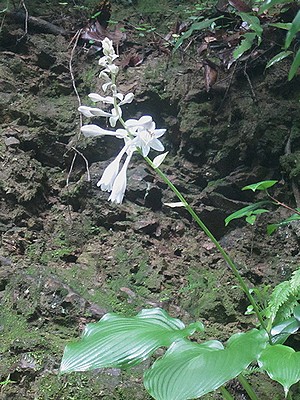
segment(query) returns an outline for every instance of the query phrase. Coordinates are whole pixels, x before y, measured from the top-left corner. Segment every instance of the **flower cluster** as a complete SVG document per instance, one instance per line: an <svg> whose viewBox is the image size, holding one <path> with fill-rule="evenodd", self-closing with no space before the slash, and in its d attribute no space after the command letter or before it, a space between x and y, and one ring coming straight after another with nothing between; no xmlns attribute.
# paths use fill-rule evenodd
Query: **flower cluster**
<svg viewBox="0 0 300 400"><path fill-rule="evenodd" d="M127 168L132 156L135 151L139 151L144 157L148 156L150 149L162 152L165 148L158 138L159 138L165 133L166 129L156 129L156 125L151 116L142 116L139 120L133 119L123 120L121 107L125 104L131 103L134 97L133 93L123 94L117 91L116 81L116 77L118 73L118 67L113 63L117 57L111 40L106 38L102 41L103 55L99 60L99 64L103 69L98 76L106 82L101 86L104 93L110 90L110 95L102 96L96 93L89 94L89 98L95 103L111 106L110 112L97 107L80 106L79 110L85 117L107 117L112 128L116 127L118 121L123 128L112 130L104 129L96 125L92 124L82 126L81 130L85 137L93 137L105 135L114 136L124 141L124 146L116 157L108 166L104 171L102 176L97 185L104 191L111 192L109 200L118 204L122 203L127 183ZM153 165L156 169L168 153L164 153L157 157L153 161ZM121 161L126 156L122 166Z"/></svg>

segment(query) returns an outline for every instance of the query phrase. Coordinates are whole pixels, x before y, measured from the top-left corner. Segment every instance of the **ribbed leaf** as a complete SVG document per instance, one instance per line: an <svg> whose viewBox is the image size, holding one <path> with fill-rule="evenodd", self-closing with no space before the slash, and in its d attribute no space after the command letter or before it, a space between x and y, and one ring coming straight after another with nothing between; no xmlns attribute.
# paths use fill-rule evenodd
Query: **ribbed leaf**
<svg viewBox="0 0 300 400"><path fill-rule="evenodd" d="M277 63L281 61L293 53L292 51L282 51L276 55L267 63L266 68L268 68Z"/></svg>
<svg viewBox="0 0 300 400"><path fill-rule="evenodd" d="M244 21L248 23L249 28L255 32L258 38L258 44L259 46L261 42L261 38L263 31L263 29L260 23L260 21L257 17L246 12L239 12L241 13L237 13L243 20Z"/></svg>
<svg viewBox="0 0 300 400"><path fill-rule="evenodd" d="M270 203L269 201L259 201L261 202L254 203L239 210L229 215L225 220L225 226L227 226L231 221L235 219L239 219L244 217L246 218L250 216L251 215L259 214L260 212L261 211L255 213L255 210L264 210L261 212L268 212L268 210L262 209L259 208Z"/></svg>
<svg viewBox="0 0 300 400"><path fill-rule="evenodd" d="M291 334L293 334L299 330L300 326L300 321L294 316L276 325L271 329L272 341L273 344L283 344Z"/></svg>
<svg viewBox="0 0 300 400"><path fill-rule="evenodd" d="M60 369L62 373L74 371L83 371L97 368L110 367L125 367L135 365L139 363L151 355L155 350L161 346L169 346L176 340L192 334L197 330L203 330L203 326L200 322L192 324L187 327L178 319L172 318L163 309L155 308L156 309L142 310L137 316L128 318L112 314L107 314L97 323L88 324L80 341L66 345Z"/></svg>
<svg viewBox="0 0 300 400"><path fill-rule="evenodd" d="M299 49L296 54L295 56L289 72L288 78L289 82L295 75L300 65L300 49Z"/></svg>
<svg viewBox="0 0 300 400"><path fill-rule="evenodd" d="M276 180L265 180L267 181L262 181L252 184L246 186L242 188L243 192L245 190L251 190L254 192L257 190L265 190L275 185L275 184L279 182Z"/></svg>
<svg viewBox="0 0 300 400"><path fill-rule="evenodd" d="M241 44L237 47L236 48L233 53L233 57L237 60L239 58L247 51L252 47L254 40L256 37L256 33L253 33L249 32L251 33L246 33L242 36L244 36L244 38L241 42Z"/></svg>
<svg viewBox="0 0 300 400"><path fill-rule="evenodd" d="M268 374L272 379L280 383L284 387L285 395L287 395L289 389L292 385L300 380L300 352L295 352L292 348L279 344L277 344L272 346L268 346L261 354L259 358L259 364Z"/></svg>
<svg viewBox="0 0 300 400"><path fill-rule="evenodd" d="M157 400L184 400L197 398L218 388L226 382L240 374L254 359L256 359L266 345L268 339L263 331L253 330L249 332L233 335L229 340L226 348L224 349L221 343L216 341L207 342L203 344L192 343L182 339L174 342L163 357L155 362L151 368L144 375L144 384L149 393Z"/></svg>
<svg viewBox="0 0 300 400"><path fill-rule="evenodd" d="M292 24L288 32L287 33L285 44L285 48L287 49L290 45L292 41L297 34L300 30L300 10L299 10L296 15L292 22Z"/></svg>

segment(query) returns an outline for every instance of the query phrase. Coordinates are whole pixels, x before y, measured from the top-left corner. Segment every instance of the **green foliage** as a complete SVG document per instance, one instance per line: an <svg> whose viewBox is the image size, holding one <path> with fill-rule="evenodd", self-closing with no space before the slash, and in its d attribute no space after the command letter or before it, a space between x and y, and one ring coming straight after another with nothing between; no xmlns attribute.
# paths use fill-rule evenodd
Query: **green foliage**
<svg viewBox="0 0 300 400"><path fill-rule="evenodd" d="M265 190L275 185L275 184L279 182L276 180L265 180L267 181L263 181L249 185L246 186L242 188L243 192L245 190L251 190L254 192L257 190Z"/></svg>
<svg viewBox="0 0 300 400"><path fill-rule="evenodd" d="M300 9L291 23L273 23L269 25L278 28L287 30L287 33L285 41L284 50L280 52L280 53L276 55L267 63L266 68L268 68L284 59L294 52L288 49L292 43L300 29ZM300 65L300 50L299 48L294 58L291 66L289 71L288 78L289 81L294 77ZM282 0L275 3L277 4L281 4L285 2Z"/></svg>
<svg viewBox="0 0 300 400"><path fill-rule="evenodd" d="M225 220L225 226L227 226L232 220L237 219L244 218L244 216L246 220L249 224L253 225L256 219L256 216L263 213L269 212L269 210L261 208L260 207L264 206L271 203L268 201L260 201L260 202L252 204L241 209L229 215Z"/></svg>
<svg viewBox="0 0 300 400"><path fill-rule="evenodd" d="M97 323L88 325L81 340L66 347L61 365L61 372L82 371L105 367L117 367L126 368L137 364L149 357L158 347L169 347L164 356L156 360L149 370L145 372L144 379L145 388L155 400L186 400L200 397L217 389L230 380L238 376L254 361L258 361L261 368L274 380L283 385L286 394L292 384L300 380L298 365L300 354L288 347L278 343L268 344L268 334L263 330L254 329L245 333L238 333L231 336L225 348L220 341L212 340L199 344L184 338L204 329L200 322L189 325L187 329L180 320L170 317L164 310L158 309L143 310L135 317L124 317L113 314L107 314ZM286 303L287 284L294 290L299 290L300 268L289 282L285 282L285 286L283 290L275 289L272 301L277 303L274 312L277 317L281 307ZM298 330L300 326L300 306L297 306L293 319L281 323L281 329L277 328L272 334L278 336L278 331L286 337Z"/></svg>
<svg viewBox="0 0 300 400"><path fill-rule="evenodd" d="M196 398L200 397L218 388L231 379L239 375L261 352L266 345L267 338L263 331L253 330L246 333L239 333L232 336L229 340L225 349L219 341L209 341L202 344L192 343L186 340L179 340L173 343L164 356L156 361L153 365L144 375L146 390L157 400L182 400Z"/></svg>
<svg viewBox="0 0 300 400"><path fill-rule="evenodd" d="M300 30L300 10L299 10L296 15L292 22L292 23L288 31L286 36L285 47L286 49L291 45L292 41Z"/></svg>
<svg viewBox="0 0 300 400"><path fill-rule="evenodd" d="M251 48L257 35L255 34L257 33L245 33L243 36L244 38L239 46L234 50L233 55L236 60L239 58L247 51Z"/></svg>
<svg viewBox="0 0 300 400"><path fill-rule="evenodd" d="M206 19L202 21L193 23L189 29L181 35L176 42L173 51L175 51L181 46L185 39L189 38L192 34L196 31L202 30L208 28L217 20L221 18L222 17L215 17L217 18Z"/></svg>
<svg viewBox="0 0 300 400"><path fill-rule="evenodd" d="M280 227L288 224L294 221L300 220L300 215L298 214L292 214L291 216L284 220L278 223L273 224L269 224L267 227L267 233L270 235ZM299 211L299 209L296 210Z"/></svg>
<svg viewBox="0 0 300 400"><path fill-rule="evenodd" d="M280 383L284 387L285 395L287 395L289 388L300 380L300 352L295 352L295 350L289 347L279 344L271 346L269 345L261 354L259 358L259 364L268 374L270 378Z"/></svg>
<svg viewBox="0 0 300 400"><path fill-rule="evenodd" d="M79 342L69 344L66 348L63 357L61 365L61 372L82 371L98 368L107 367L126 367L138 364L148 357L158 348L162 346L168 347L176 340L192 334L197 330L203 330L203 325L199 323L192 324L186 328L184 324L179 320L171 317L163 310L159 309L153 309L149 310L142 310L137 316L128 318L112 314L106 314L98 323L92 324L88 324L82 338Z"/></svg>
<svg viewBox="0 0 300 400"><path fill-rule="evenodd" d="M251 293L259 307L261 312L265 317L265 309L267 308L270 295L270 285L264 285L260 287L255 287L251 289L250 290ZM255 314L255 312L252 305L249 305L246 310L245 315L248 315Z"/></svg>
<svg viewBox="0 0 300 400"><path fill-rule="evenodd" d="M232 220L236 219L245 218L246 222L253 226L256 221L257 216L264 213L271 212L268 210L260 207L267 205L276 205L285 207L291 210L291 208L271 197L268 192L268 189L273 186L279 181L276 180L269 180L256 183L243 187L242 190L251 190L254 192L258 190L263 191L270 197L272 201L265 200L252 204L241 209L229 215L225 220L225 226L227 226ZM277 223L267 225L267 233L270 235L276 231L280 227L288 224L294 221L300 220L300 210L296 208L295 210L296 212L286 219Z"/></svg>
<svg viewBox="0 0 300 400"><path fill-rule="evenodd" d="M236 59L240 58L246 51L248 51L253 45L256 38L257 40L258 47L261 43L262 39L263 28L261 27L260 20L255 16L248 13L242 12L236 14L243 18L241 19L245 22L246 22L249 27L253 32L248 32L243 35L244 38L239 46L234 50L233 55L235 59Z"/></svg>
<svg viewBox="0 0 300 400"><path fill-rule="evenodd" d="M299 49L296 54L295 56L289 72L288 79L289 81L292 80L295 75L297 71L300 66L300 49Z"/></svg>
<svg viewBox="0 0 300 400"><path fill-rule="evenodd" d="M263 13L273 7L278 5L282 5L286 3L290 3L290 0L268 0L264 1L259 10L260 15L262 13Z"/></svg>
<svg viewBox="0 0 300 400"><path fill-rule="evenodd" d="M266 314L272 324L274 323L276 324L289 318L290 318L293 313L296 306L298 306L300 299L300 267L298 270L294 271L290 280L289 281L285 281L277 285L270 296L269 302L268 306L266 310Z"/></svg>
<svg viewBox="0 0 300 400"><path fill-rule="evenodd" d="M294 53L291 51L282 51L276 55L267 63L266 68L268 68L277 63L281 61L292 54Z"/></svg>
<svg viewBox="0 0 300 400"><path fill-rule="evenodd" d="M200 344L188 341L184 338L191 335L195 332L204 330L201 322L194 323L186 327L180 320L170 317L164 310L158 309L150 310L143 310L135 317L124 317L113 314L106 314L98 323L88 324L81 340L66 347L61 365L61 372L81 371L105 367L129 367L137 364L147 358L159 347L169 347L164 356L156 361L153 365L145 374L145 386L149 393L157 400L182 400L199 397L218 388L231 379L239 375L250 363L258 358L268 341L268 337L265 331L254 329L248 332L235 334L229 339L225 349L221 342L214 340L205 342Z"/></svg>

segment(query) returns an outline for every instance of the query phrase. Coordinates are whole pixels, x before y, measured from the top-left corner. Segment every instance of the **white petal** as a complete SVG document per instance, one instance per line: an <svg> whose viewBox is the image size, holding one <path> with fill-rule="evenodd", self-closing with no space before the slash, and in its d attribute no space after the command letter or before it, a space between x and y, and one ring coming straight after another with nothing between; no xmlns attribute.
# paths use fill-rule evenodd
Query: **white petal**
<svg viewBox="0 0 300 400"><path fill-rule="evenodd" d="M147 144L143 144L141 147L142 152L143 156L144 157L145 157L149 154L150 148L151 147Z"/></svg>
<svg viewBox="0 0 300 400"><path fill-rule="evenodd" d="M121 169L114 182L111 194L108 200L112 201L114 203L121 204L123 200L126 188L127 182L127 168L133 153L131 151L127 156L127 157Z"/></svg>
<svg viewBox="0 0 300 400"><path fill-rule="evenodd" d="M127 93L124 98L119 104L119 106L120 106L124 104L128 104L132 102L134 97L134 94L132 93Z"/></svg>
<svg viewBox="0 0 300 400"><path fill-rule="evenodd" d="M151 131L155 130L155 123L153 121L151 116L142 116L139 120L139 124L145 128L146 129Z"/></svg>
<svg viewBox="0 0 300 400"><path fill-rule="evenodd" d="M105 135L116 136L116 134L114 131L110 131L103 129L100 127L96 125L92 124L88 125L85 125L81 127L81 132L83 133L85 137L94 137L101 136Z"/></svg>
<svg viewBox="0 0 300 400"><path fill-rule="evenodd" d="M135 119L127 119L129 120L125 121L125 125L128 127L136 126L137 124L135 123L139 122Z"/></svg>
<svg viewBox="0 0 300 400"><path fill-rule="evenodd" d="M126 152L128 148L127 144L126 143L117 156L105 169L101 178L97 184L97 186L101 186L101 190L106 191L111 191L115 180L119 172L119 167L121 159Z"/></svg>
<svg viewBox="0 0 300 400"><path fill-rule="evenodd" d="M181 207L185 207L184 203L182 202L175 202L171 203L162 203L166 206L173 208Z"/></svg>
<svg viewBox="0 0 300 400"><path fill-rule="evenodd" d="M159 155L154 158L153 162L154 168L158 168L162 163L166 157L168 153L169 152L165 152L165 153Z"/></svg>
<svg viewBox="0 0 300 400"><path fill-rule="evenodd" d="M162 151L164 150L164 146L163 145L158 139L154 138L153 138L149 144L151 148L157 151Z"/></svg>
<svg viewBox="0 0 300 400"><path fill-rule="evenodd" d="M99 78L106 79L104 80L112 82L111 81L111 79L108 74L107 75L105 71L101 71L99 75Z"/></svg>
<svg viewBox="0 0 300 400"><path fill-rule="evenodd" d="M111 113L107 112L104 111L98 108L89 107L85 106L80 106L78 109L82 114L88 117L98 116L109 117L111 116Z"/></svg>
<svg viewBox="0 0 300 400"><path fill-rule="evenodd" d="M119 138L127 138L128 136L128 134L126 130L124 129L117 129L116 132L116 137Z"/></svg>
<svg viewBox="0 0 300 400"><path fill-rule="evenodd" d="M115 160L108 165L105 169L101 178L98 182L97 184L98 188L100 186L102 191L111 191L116 177L119 171L119 166L120 162L119 158L116 158Z"/></svg>
<svg viewBox="0 0 300 400"><path fill-rule="evenodd" d="M98 62L99 65L103 67L106 67L108 62L107 59L107 58L108 57L104 56L100 58Z"/></svg>
<svg viewBox="0 0 300 400"><path fill-rule="evenodd" d="M107 90L110 85L111 87L112 82L111 84L111 81L108 82L103 84L102 87L102 89L105 93L106 91Z"/></svg>
<svg viewBox="0 0 300 400"><path fill-rule="evenodd" d="M107 68L110 73L114 75L117 75L119 70L119 68L114 64L110 64L106 66L108 67Z"/></svg>
<svg viewBox="0 0 300 400"><path fill-rule="evenodd" d="M125 122L126 126L131 127L136 127L141 126L143 127L148 124L153 122L151 116L143 116L138 120L134 119L130 119Z"/></svg>
<svg viewBox="0 0 300 400"><path fill-rule="evenodd" d="M104 101L103 100L103 96L100 95L96 93L91 93L87 96L94 102Z"/></svg>
<svg viewBox="0 0 300 400"><path fill-rule="evenodd" d="M103 52L105 56L114 55L115 53L113 46L113 44L111 40L106 37L102 42Z"/></svg>
<svg viewBox="0 0 300 400"><path fill-rule="evenodd" d="M159 138L159 137L163 136L166 131L166 129L155 129L153 133L154 133L155 138Z"/></svg>
<svg viewBox="0 0 300 400"><path fill-rule="evenodd" d="M110 104L113 104L114 102L114 98L111 96L107 96L102 98L102 102Z"/></svg>
<svg viewBox="0 0 300 400"><path fill-rule="evenodd" d="M122 102L122 101L124 97L125 96L121 93L116 93L114 96Z"/></svg>
<svg viewBox="0 0 300 400"><path fill-rule="evenodd" d="M82 113L84 116L89 117L93 117L93 115L90 110L90 107L84 106L80 106L79 108L78 106L78 111Z"/></svg>

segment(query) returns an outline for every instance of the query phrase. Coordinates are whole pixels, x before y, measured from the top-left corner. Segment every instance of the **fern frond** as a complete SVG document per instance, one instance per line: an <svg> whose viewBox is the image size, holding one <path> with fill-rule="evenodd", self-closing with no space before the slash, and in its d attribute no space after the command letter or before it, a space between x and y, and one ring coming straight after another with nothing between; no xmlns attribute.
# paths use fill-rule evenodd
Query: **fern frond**
<svg viewBox="0 0 300 400"><path fill-rule="evenodd" d="M291 288L295 296L300 296L300 267L299 269L293 272L292 277L290 281Z"/></svg>
<svg viewBox="0 0 300 400"><path fill-rule="evenodd" d="M268 306L265 314L272 322L279 323L289 318L293 315L294 308L299 305L300 297L300 267L298 270L294 271L290 280L289 281L285 281L276 286L270 296Z"/></svg>
<svg viewBox="0 0 300 400"><path fill-rule="evenodd" d="M280 308L288 299L291 294L291 286L289 281L284 281L275 287L270 297L269 304L266 311L266 315L273 321L275 318L277 313Z"/></svg>
<svg viewBox="0 0 300 400"><path fill-rule="evenodd" d="M294 310L297 305L299 305L298 300L295 296L291 295L289 298L279 309L274 320L274 324L276 324L286 320L290 318L293 314Z"/></svg>

